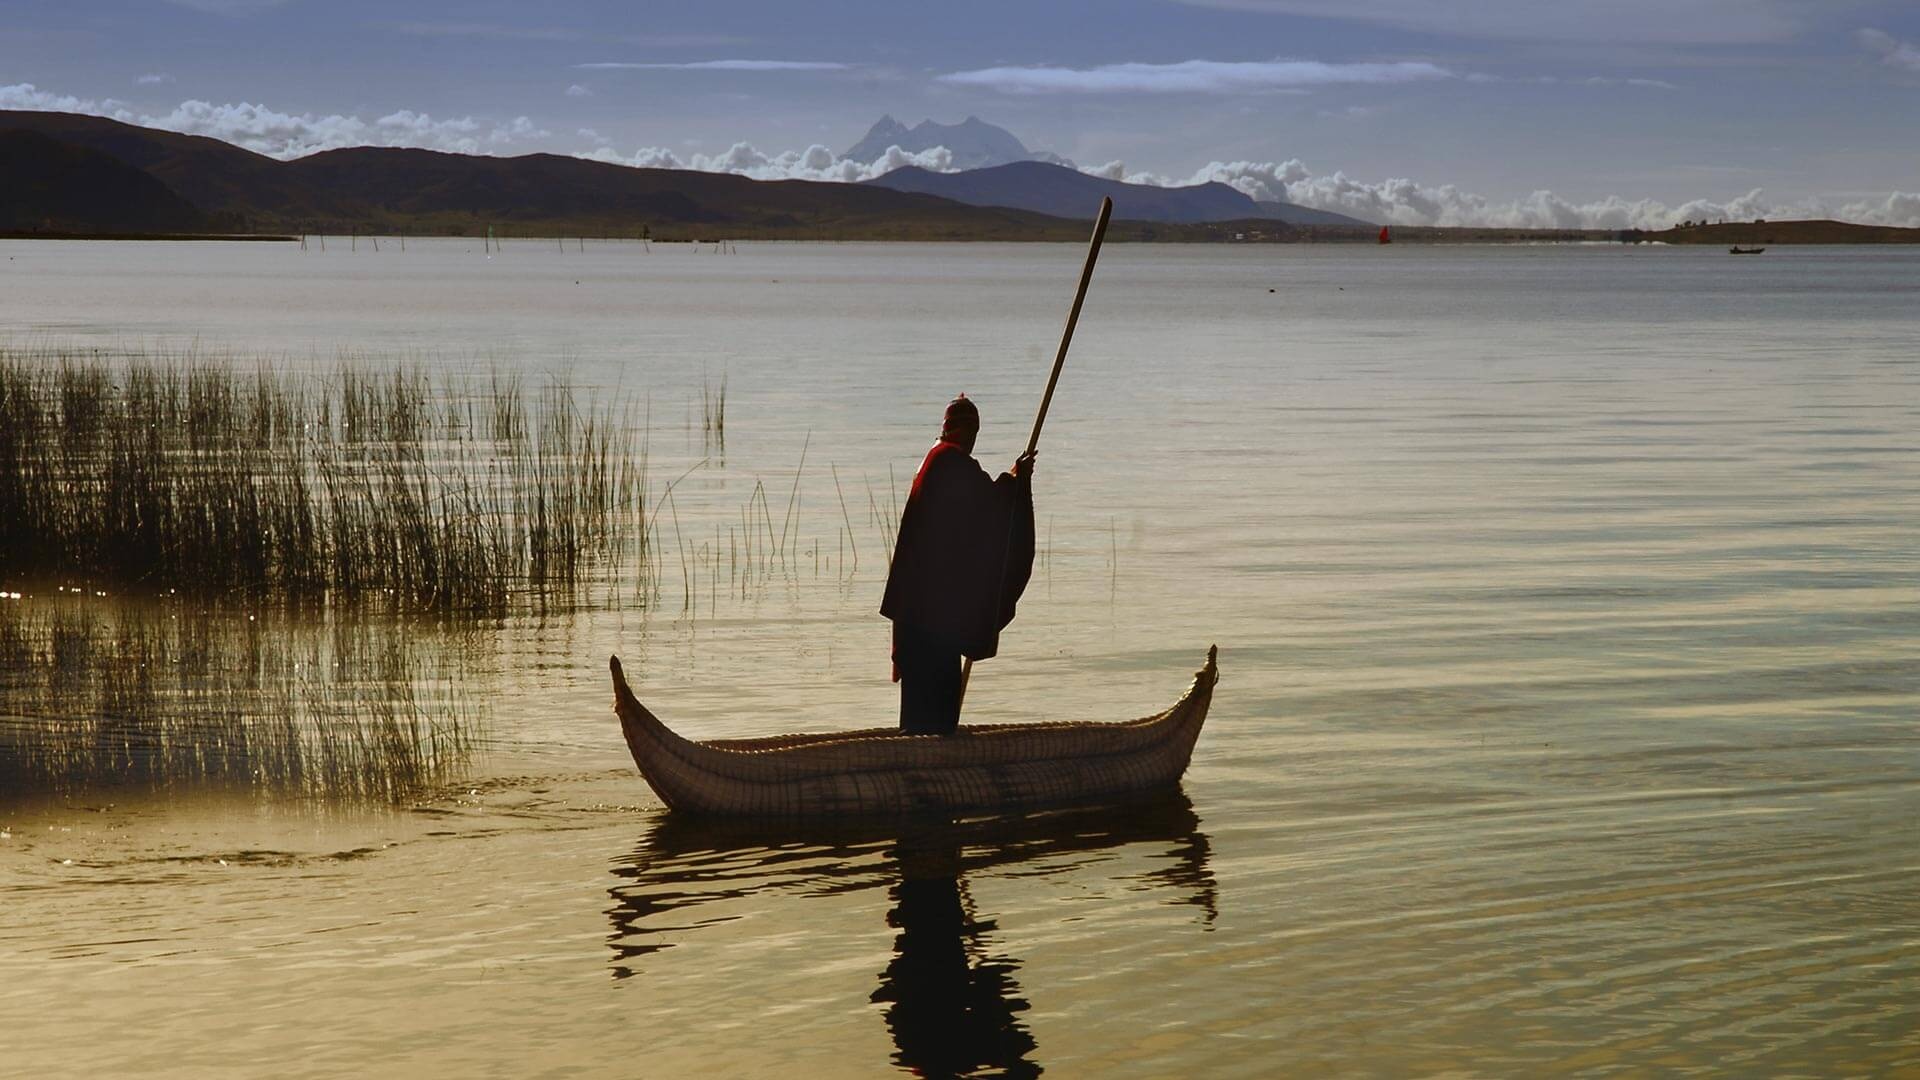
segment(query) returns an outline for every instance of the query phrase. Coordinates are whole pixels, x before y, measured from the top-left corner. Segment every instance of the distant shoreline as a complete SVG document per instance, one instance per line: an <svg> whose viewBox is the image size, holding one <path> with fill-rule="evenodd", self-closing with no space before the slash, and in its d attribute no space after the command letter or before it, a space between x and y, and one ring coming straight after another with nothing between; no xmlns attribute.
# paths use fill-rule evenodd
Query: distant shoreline
<svg viewBox="0 0 1920 1080"><path fill-rule="evenodd" d="M185 233L83 232L0 230L0 240L152 241L181 242L199 241L236 242L265 242L298 243L301 238L291 235L240 233Z"/></svg>
<svg viewBox="0 0 1920 1080"><path fill-rule="evenodd" d="M1662 244L1676 246L1720 246L1920 244L1920 228L1873 226L1826 220L1687 225L1663 230L1561 229L1512 229L1479 227L1391 226L1392 243L1420 245L1461 244ZM1084 224L1060 219L1029 229L928 229L883 225L837 229L806 228L687 231L668 229L654 235L611 232L604 229L531 226L528 232L496 228L492 240L517 245L587 240L680 245L749 242L1079 242ZM1286 225L1266 218L1183 224L1145 221L1115 221L1108 235L1109 241L1140 243L1311 244L1378 244L1378 228L1334 225ZM486 240L487 233L376 228L304 234L260 233L0 230L0 240L38 240L298 243L309 237Z"/></svg>

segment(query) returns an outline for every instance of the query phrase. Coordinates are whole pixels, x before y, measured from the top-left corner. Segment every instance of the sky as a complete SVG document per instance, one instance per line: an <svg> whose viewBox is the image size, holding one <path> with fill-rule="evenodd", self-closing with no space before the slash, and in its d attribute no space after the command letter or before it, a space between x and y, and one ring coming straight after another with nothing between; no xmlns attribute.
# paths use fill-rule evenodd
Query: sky
<svg viewBox="0 0 1920 1080"><path fill-rule="evenodd" d="M870 176L875 167L838 160L880 115L954 123L973 114L1100 174L1162 185L1219 179L1251 194L1409 224L1660 226L1685 218L1826 216L1920 227L1920 3L1915 0L1112 0L1078 3L976 0L963 4L706 0L701 3L294 0L0 0L0 107L79 111L217 137L282 158L344 145L408 145L485 154L566 153L628 163L840 180Z"/></svg>

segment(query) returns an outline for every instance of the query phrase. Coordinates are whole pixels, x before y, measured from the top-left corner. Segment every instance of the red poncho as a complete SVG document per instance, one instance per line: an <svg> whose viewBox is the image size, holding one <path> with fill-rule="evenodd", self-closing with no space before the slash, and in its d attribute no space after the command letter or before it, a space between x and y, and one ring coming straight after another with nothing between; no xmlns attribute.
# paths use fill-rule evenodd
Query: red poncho
<svg viewBox="0 0 1920 1080"><path fill-rule="evenodd" d="M995 656L999 632L1013 619L1016 604L1030 578L1034 556L1034 519L1030 479L1004 474L992 480L960 445L943 441L932 447L915 477L902 517L881 611L885 617L951 639L969 659L980 660Z"/></svg>

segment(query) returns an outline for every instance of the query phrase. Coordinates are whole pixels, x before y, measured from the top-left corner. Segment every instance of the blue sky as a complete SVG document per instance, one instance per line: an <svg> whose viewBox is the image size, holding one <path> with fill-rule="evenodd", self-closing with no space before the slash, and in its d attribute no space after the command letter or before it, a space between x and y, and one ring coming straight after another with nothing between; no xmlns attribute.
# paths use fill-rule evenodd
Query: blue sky
<svg viewBox="0 0 1920 1080"><path fill-rule="evenodd" d="M821 162L854 143L880 114L953 122L973 113L1088 168L1160 183L1220 177L1252 191L1409 221L1599 218L1806 209L1920 225L1920 160L1920 5L1908 0L1118 0L1102 3L771 3L370 3L359 0L156 0L59 4L7 2L0 6L0 105L98 112L218 136L281 156L348 142L398 143L490 153L548 151L775 175L824 175Z"/></svg>

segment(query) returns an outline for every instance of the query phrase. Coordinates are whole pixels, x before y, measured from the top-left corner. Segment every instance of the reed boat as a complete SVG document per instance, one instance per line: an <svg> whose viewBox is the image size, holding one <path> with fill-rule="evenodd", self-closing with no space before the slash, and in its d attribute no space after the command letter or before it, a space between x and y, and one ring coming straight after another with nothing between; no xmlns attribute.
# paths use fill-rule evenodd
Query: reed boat
<svg viewBox="0 0 1920 1080"><path fill-rule="evenodd" d="M904 735L892 727L739 739L690 740L673 732L633 696L617 656L610 659L616 714L642 777L673 813L707 817L787 819L987 813L1038 807L1123 801L1174 788L1184 771L1208 711L1217 675L1217 649L1213 648L1182 698L1160 713L1130 721L962 725L951 736Z"/></svg>

